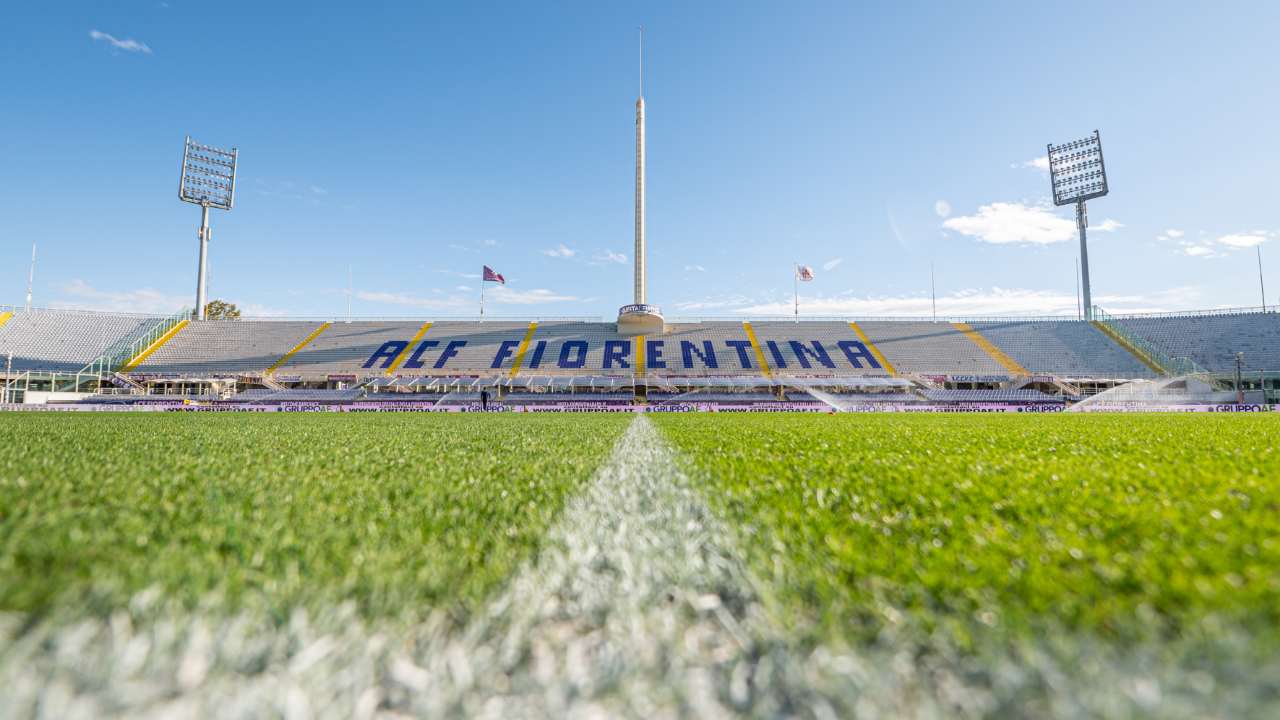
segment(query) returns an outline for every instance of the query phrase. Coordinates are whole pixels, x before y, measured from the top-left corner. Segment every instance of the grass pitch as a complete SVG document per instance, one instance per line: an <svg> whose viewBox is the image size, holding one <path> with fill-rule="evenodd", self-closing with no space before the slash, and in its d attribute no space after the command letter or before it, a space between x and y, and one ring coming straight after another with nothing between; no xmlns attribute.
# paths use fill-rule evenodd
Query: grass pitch
<svg viewBox="0 0 1280 720"><path fill-rule="evenodd" d="M817 640L871 641L888 628L906 625L964 646L994 630L1022 635L1053 627L1123 642L1239 628L1280 647L1280 450L1280 418L1264 416L1148 415L727 415L658 417L657 421L705 482L705 496L738 533L752 570L763 580L790 622Z"/></svg>
<svg viewBox="0 0 1280 720"><path fill-rule="evenodd" d="M516 704L517 715L556 716L614 707L620 715L751 713L769 716L788 706L801 716L1274 717L1280 712L1280 538L1280 419L1270 415L658 415L653 418L674 453L643 425L619 446L628 415L0 415L0 715L78 717L154 715L374 717L378 712L465 716L517 695L508 682L537 680L524 697L559 703L552 712ZM621 652L607 638L654 652L647 622L707 663L672 679L673 659ZM659 709L644 689L682 685L698 693L669 695Z"/></svg>
<svg viewBox="0 0 1280 720"><path fill-rule="evenodd" d="M411 414L327 415L44 414L0 413L0 610L41 614L91 598L106 611L126 604L132 595L152 586L192 607L215 596L232 610L254 605L282 617L295 607L315 608L353 600L364 616L419 615L442 608L462 618L537 547L548 525L608 454L630 417L422 415Z"/></svg>

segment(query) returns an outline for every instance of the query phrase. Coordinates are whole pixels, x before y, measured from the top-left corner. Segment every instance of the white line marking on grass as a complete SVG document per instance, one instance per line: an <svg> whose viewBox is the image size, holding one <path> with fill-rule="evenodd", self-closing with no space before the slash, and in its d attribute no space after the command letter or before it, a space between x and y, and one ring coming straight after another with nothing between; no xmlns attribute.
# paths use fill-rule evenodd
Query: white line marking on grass
<svg viewBox="0 0 1280 720"><path fill-rule="evenodd" d="M742 713L787 714L791 694L772 686L776 662L759 662L775 648L760 641L762 613L741 565L729 548L726 534L680 471L672 451L646 417L638 415L584 493L570 501L541 554L474 623L463 642L471 651L458 655L454 676L470 679L471 691L458 696L463 713L499 716L669 716L675 714L715 717Z"/></svg>

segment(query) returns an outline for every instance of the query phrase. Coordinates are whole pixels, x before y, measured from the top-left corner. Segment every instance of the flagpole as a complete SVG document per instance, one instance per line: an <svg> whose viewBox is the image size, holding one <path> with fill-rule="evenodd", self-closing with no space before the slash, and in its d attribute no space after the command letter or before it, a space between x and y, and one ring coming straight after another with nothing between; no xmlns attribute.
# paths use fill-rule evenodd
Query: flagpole
<svg viewBox="0 0 1280 720"><path fill-rule="evenodd" d="M1262 310L1265 314L1267 308L1265 294L1265 286L1263 276L1263 270L1261 254L1261 246L1260 244L1256 246L1260 288L1262 303Z"/></svg>
<svg viewBox="0 0 1280 720"><path fill-rule="evenodd" d="M482 275L480 297L480 322L483 322L484 316L484 296L485 282L483 278L483 269L482 271Z"/></svg>
<svg viewBox="0 0 1280 720"><path fill-rule="evenodd" d="M798 263L793 263L794 308L795 321L798 325L798 277L799 267Z"/></svg>
<svg viewBox="0 0 1280 720"><path fill-rule="evenodd" d="M932 318L933 322L937 323L936 308L936 285L934 269L934 263L932 260L930 264L931 284L931 298Z"/></svg>
<svg viewBox="0 0 1280 720"><path fill-rule="evenodd" d="M29 312L32 308L34 272L36 261L36 243L33 241L31 261L26 298L26 310Z"/></svg>

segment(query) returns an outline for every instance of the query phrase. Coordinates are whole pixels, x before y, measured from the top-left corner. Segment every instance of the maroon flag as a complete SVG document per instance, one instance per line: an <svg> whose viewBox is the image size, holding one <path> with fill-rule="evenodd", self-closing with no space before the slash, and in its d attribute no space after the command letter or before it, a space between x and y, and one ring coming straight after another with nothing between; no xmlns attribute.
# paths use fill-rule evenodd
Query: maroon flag
<svg viewBox="0 0 1280 720"><path fill-rule="evenodd" d="M488 266L486 264L483 268L483 281L488 282L496 282L505 285L505 279L502 274L496 272Z"/></svg>

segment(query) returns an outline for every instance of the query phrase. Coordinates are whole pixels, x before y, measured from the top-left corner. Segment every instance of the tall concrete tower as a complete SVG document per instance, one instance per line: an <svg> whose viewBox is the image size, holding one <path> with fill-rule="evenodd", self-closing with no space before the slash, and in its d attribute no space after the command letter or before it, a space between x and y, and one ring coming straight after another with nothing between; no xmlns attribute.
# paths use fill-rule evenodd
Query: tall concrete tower
<svg viewBox="0 0 1280 720"><path fill-rule="evenodd" d="M640 28L640 62L639 66L640 90L636 105L635 215L633 304L625 306L619 310L618 331L624 334L646 334L661 333L665 327L659 308L647 304L646 243L646 150L645 123L645 103L643 91L643 28Z"/></svg>

